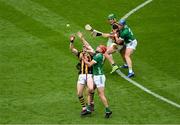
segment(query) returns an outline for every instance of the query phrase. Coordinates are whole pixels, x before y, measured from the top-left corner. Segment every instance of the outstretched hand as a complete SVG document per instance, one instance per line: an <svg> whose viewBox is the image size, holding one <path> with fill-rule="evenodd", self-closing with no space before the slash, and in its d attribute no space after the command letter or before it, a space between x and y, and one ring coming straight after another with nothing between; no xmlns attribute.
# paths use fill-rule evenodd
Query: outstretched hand
<svg viewBox="0 0 180 125"><path fill-rule="evenodd" d="M70 38L70 42L73 42L75 40L75 36L73 35L71 35Z"/></svg>

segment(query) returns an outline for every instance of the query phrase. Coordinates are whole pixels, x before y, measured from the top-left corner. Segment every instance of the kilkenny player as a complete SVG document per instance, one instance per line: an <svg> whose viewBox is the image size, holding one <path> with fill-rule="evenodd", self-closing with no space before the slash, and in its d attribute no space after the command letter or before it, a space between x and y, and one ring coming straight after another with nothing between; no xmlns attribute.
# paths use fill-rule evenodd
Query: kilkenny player
<svg viewBox="0 0 180 125"><path fill-rule="evenodd" d="M106 38L108 38L107 45L107 52L105 52L109 54L107 55L106 53L105 56L109 61L111 63L112 69L111 73L115 72L119 67L116 65L113 59L112 53L114 53L115 51L119 52L122 48L123 46L122 45L118 45L114 44L114 37L115 36L111 35L113 31L115 25L115 27L117 27L116 25L117 21L116 20L116 16L114 14L110 14L109 16L108 14L108 21L112 27L112 32L110 33L103 33L94 29L92 29L92 28L88 23L85 27L86 30L91 31L93 36L102 36ZM113 49L114 47L113 52L110 51L112 51L112 47Z"/></svg>
<svg viewBox="0 0 180 125"><path fill-rule="evenodd" d="M106 46L101 45L99 46L98 46L95 53L94 54L92 61L88 61L90 60L85 56L83 56L83 60L88 66L93 68L93 76L94 84L96 85L98 92L100 98L105 107L105 118L109 118L112 113L113 112L109 109L109 105L108 102L104 93L105 81L106 80L103 69L104 57L103 55L106 51ZM82 33L79 32L78 34L79 34L78 36L82 39L84 39ZM92 48L89 44L88 44L90 49L91 48ZM85 42L88 43L87 41ZM92 53L92 50L91 51Z"/></svg>
<svg viewBox="0 0 180 125"><path fill-rule="evenodd" d="M91 110L86 107L86 103L84 98L83 95L84 88L87 86L88 88L88 105L93 102L93 98L94 92L93 94L94 86L92 76L92 69L90 66L89 68L87 64L85 64L85 63L82 59L83 55L87 54L86 55L88 60L90 61L92 60L92 56L90 54L86 53L85 48L83 48L83 51L79 51L74 47L73 43L75 38L74 36L70 36L70 48L73 54L74 54L78 57L79 61L79 62L76 67L79 71L79 75L77 83L77 94L82 107L81 115L91 114Z"/></svg>

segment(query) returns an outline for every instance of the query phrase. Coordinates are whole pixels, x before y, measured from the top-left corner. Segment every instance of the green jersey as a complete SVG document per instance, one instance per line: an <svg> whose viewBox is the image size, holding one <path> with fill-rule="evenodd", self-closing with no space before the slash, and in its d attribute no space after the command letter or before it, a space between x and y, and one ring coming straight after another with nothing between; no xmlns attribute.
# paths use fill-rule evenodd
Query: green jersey
<svg viewBox="0 0 180 125"><path fill-rule="evenodd" d="M119 35L120 39L122 39L123 40L125 44L127 44L134 40L135 39L133 34L130 28L129 28L126 24L123 29L120 30Z"/></svg>
<svg viewBox="0 0 180 125"><path fill-rule="evenodd" d="M93 60L96 62L93 66L93 75L103 75L104 74L103 69L103 54L101 53L97 53L93 56Z"/></svg>

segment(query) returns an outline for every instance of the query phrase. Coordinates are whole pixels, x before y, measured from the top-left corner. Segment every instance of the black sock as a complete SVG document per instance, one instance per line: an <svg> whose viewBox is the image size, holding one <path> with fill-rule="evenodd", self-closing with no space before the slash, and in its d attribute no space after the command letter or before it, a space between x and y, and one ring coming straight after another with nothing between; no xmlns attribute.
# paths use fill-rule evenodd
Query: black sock
<svg viewBox="0 0 180 125"><path fill-rule="evenodd" d="M81 97L78 97L81 104L82 108L85 107L86 107L85 101L83 97L84 96L79 96Z"/></svg>

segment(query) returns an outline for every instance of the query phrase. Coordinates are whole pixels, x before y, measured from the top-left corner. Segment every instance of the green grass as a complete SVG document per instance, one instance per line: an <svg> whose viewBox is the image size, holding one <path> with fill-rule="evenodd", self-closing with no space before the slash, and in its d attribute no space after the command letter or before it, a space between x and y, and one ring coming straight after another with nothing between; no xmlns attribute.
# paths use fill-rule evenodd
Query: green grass
<svg viewBox="0 0 180 125"><path fill-rule="evenodd" d="M107 79L106 90L106 94L113 112L112 118L108 119L104 119L104 108L97 95L95 95L95 112L89 117L81 118L79 115L81 108L76 95L76 89L77 73L75 66L78 61L69 50L68 35L78 31L83 31L94 48L101 43L105 43L107 39L99 38L92 38L89 34L82 29L86 23L90 23L96 28L106 32L110 32L110 28L105 19L109 13L114 13L120 17L144 1L144 0L113 1L103 0L98 1L96 0L87 1L81 0L76 1L70 0L63 1L59 0L0 0L0 93L0 123L19 124L38 123L49 124L67 123L116 124L135 124L180 124L180 110L175 107L155 98L129 83L116 74L110 75L111 67L107 61L104 66ZM167 0L155 0L127 19L128 23L132 29L138 40L138 45L137 50L133 56L134 64L134 69L136 73L134 80L140 83L149 89L179 104L180 104L180 76L180 55L178 51L180 45L179 40L180 22L178 10L180 9L180 1L176 0L169 1ZM115 53L115 59L118 64L122 64L121 57ZM78 49L82 49L78 38L76 44ZM68 22L72 27L66 28ZM128 73L124 69L123 73Z"/></svg>

